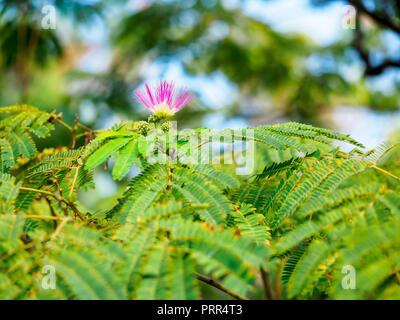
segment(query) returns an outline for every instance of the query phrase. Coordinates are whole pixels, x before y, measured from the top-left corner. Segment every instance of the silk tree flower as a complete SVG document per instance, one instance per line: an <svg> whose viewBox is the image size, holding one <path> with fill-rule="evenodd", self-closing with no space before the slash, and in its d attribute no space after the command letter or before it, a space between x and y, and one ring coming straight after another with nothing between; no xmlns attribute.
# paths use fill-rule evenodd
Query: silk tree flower
<svg viewBox="0 0 400 320"><path fill-rule="evenodd" d="M142 90L135 90L134 93L139 103L143 104L147 108L152 111L154 115L161 118L164 117L169 117L173 115L178 111L185 107L189 103L193 100L194 96L195 95L188 90L183 88L176 89L173 81L169 82L165 81L160 81L159 85L152 89L146 82Z"/></svg>

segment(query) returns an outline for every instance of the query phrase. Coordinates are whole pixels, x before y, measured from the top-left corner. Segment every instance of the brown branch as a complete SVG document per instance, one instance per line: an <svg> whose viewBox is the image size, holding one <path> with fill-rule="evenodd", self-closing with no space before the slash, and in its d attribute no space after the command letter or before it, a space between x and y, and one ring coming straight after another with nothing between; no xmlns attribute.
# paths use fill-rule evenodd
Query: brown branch
<svg viewBox="0 0 400 320"><path fill-rule="evenodd" d="M278 265L277 271L276 272L276 276L274 288L275 298L277 300L279 300L281 295L281 281L280 281L282 269L282 260L281 260Z"/></svg>
<svg viewBox="0 0 400 320"><path fill-rule="evenodd" d="M48 204L49 207L52 215L53 217L58 218L58 214L56 214L54 209L52 205L50 199L49 201L48 197L44 196L45 199ZM57 229L58 223L57 225L57 221L55 218L53 221L55 229L56 227Z"/></svg>
<svg viewBox="0 0 400 320"><path fill-rule="evenodd" d="M357 26L355 32L355 36L353 44L354 47L358 52L366 67L364 74L367 76L371 76L378 75L384 72L385 69L392 67L400 67L400 60L398 61L389 59L385 59L382 63L374 66L371 63L369 56L369 52L365 49L364 44L364 36L361 29L359 17L357 15L356 20ZM389 19L379 16L375 12L371 12L367 10L363 3L357 0L348 0L349 3L356 7L358 11L362 12L368 15L377 22L389 28L393 31L400 34L400 27L398 27L392 23L391 23ZM390 27L386 24L389 22Z"/></svg>
<svg viewBox="0 0 400 320"><path fill-rule="evenodd" d="M238 300L249 300L245 297L242 297L233 292L226 288L216 281L211 278L210 278L198 273L196 273L196 276L198 280L203 282L216 288L224 292L234 298Z"/></svg>
<svg viewBox="0 0 400 320"><path fill-rule="evenodd" d="M93 131L88 131L88 133L85 137L85 146L89 144L92 139L93 141Z"/></svg>
<svg viewBox="0 0 400 320"><path fill-rule="evenodd" d="M87 131L94 131L92 129L80 123L77 123L78 126L83 129Z"/></svg>
<svg viewBox="0 0 400 320"><path fill-rule="evenodd" d="M86 221L85 220L83 216L77 208L73 202L66 199L61 195L56 193L52 193L44 190L35 189L27 187L20 187L20 190L23 190L35 192L39 193L53 196L59 203L61 208L64 212L66 216L68 216L68 212L66 207L62 206L62 204L64 204L70 207L73 211L75 216L79 217L82 221ZM59 191L60 193L60 188Z"/></svg>
<svg viewBox="0 0 400 320"><path fill-rule="evenodd" d="M268 272L267 272L262 268L261 267L260 271L266 297L269 300L273 300L273 296L269 281L269 276Z"/></svg>
<svg viewBox="0 0 400 320"><path fill-rule="evenodd" d="M86 221L85 220L83 216L72 201L67 200L63 199L63 202L70 206L74 213L75 217L78 216L82 221Z"/></svg>
<svg viewBox="0 0 400 320"><path fill-rule="evenodd" d="M51 172L50 170L50 173L53 179L54 184L55 184L58 191L61 197L63 197L63 191L58 182L58 178L57 177L52 170Z"/></svg>
<svg viewBox="0 0 400 320"><path fill-rule="evenodd" d="M396 61L389 59L385 59L381 64L374 66L371 63L368 52L365 48L363 44L364 40L364 36L359 26L359 18L357 18L357 27L355 31L355 38L353 44L354 48L359 52L360 57L366 65L366 68L364 72L366 76L372 76L381 74L384 70L390 67L400 67L400 61Z"/></svg>
<svg viewBox="0 0 400 320"><path fill-rule="evenodd" d="M51 170L51 174L53 178L54 183L59 193L59 194L54 193L55 198L60 202L61 205L61 202L65 204L70 207L73 211L76 218L78 216L82 221L86 221L85 220L83 216L79 211L73 202L69 200L66 200L63 195L63 191L58 182L58 180L57 178Z"/></svg>

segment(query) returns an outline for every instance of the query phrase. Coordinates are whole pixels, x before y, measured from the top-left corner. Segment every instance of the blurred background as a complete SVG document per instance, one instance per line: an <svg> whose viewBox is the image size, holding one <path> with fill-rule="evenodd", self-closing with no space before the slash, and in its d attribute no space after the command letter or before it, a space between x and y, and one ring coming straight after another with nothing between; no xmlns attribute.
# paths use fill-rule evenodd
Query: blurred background
<svg viewBox="0 0 400 320"><path fill-rule="evenodd" d="M64 0L2 0L0 6L0 106L27 103L45 110L63 112L64 120L72 124L76 112L83 124L95 129L107 128L122 120L140 120L148 118L148 111L134 101L132 91L146 81L153 83L161 79L173 80L195 92L197 99L177 115L180 128L203 126L219 129L227 127L234 128L294 120L339 130L351 134L369 148L397 136L400 121L400 0L183 0L179 1L167 0ZM112 181L107 173L101 171L95 174L96 195L112 199L118 192L119 186ZM63 140L67 145L71 136L60 127L54 137L42 143L42 147L56 146ZM97 196L88 198L98 202Z"/></svg>

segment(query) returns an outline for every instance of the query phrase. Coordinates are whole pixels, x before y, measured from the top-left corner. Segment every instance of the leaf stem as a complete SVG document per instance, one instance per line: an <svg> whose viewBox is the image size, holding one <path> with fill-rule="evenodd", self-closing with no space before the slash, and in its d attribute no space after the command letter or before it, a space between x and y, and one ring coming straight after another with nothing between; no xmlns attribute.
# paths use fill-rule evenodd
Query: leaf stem
<svg viewBox="0 0 400 320"><path fill-rule="evenodd" d="M400 181L400 178L393 174L385 170L374 165L371 165L371 168L373 168L387 175L388 175L393 178L399 181Z"/></svg>
<svg viewBox="0 0 400 320"><path fill-rule="evenodd" d="M54 194L53 193L48 191L42 190L26 187L21 187L18 189L23 190L30 191L40 193L49 195L54 196Z"/></svg>
<svg viewBox="0 0 400 320"><path fill-rule="evenodd" d="M65 218L53 216L34 215L25 215L25 218L33 219L54 220L64 220Z"/></svg>
<svg viewBox="0 0 400 320"><path fill-rule="evenodd" d="M55 118L54 116L54 120L63 126L67 129L72 132L73 130L73 128L63 121L56 116Z"/></svg>
<svg viewBox="0 0 400 320"><path fill-rule="evenodd" d="M234 298L238 300L249 300L245 297L242 297L233 292L226 288L218 282L214 280L213 279L198 273L196 273L196 276L198 280L208 284L224 292Z"/></svg>
<svg viewBox="0 0 400 320"><path fill-rule="evenodd" d="M77 178L80 167L81 166L77 166L75 170L75 173L71 188L69 194L69 198L71 198L75 185Z"/></svg>

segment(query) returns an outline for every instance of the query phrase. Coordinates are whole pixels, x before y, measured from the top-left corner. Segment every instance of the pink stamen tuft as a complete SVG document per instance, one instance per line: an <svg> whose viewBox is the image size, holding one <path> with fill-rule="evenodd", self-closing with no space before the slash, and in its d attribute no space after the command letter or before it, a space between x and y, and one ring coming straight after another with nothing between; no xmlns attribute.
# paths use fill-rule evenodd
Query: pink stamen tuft
<svg viewBox="0 0 400 320"><path fill-rule="evenodd" d="M172 81L168 82L164 80L155 88L151 88L148 84L145 84L145 88L142 90L135 90L134 93L139 103L143 104L143 105L154 113L161 113L163 112L172 115L184 107L193 100L194 96L195 95L186 89L181 89L177 92L175 88L175 83Z"/></svg>

